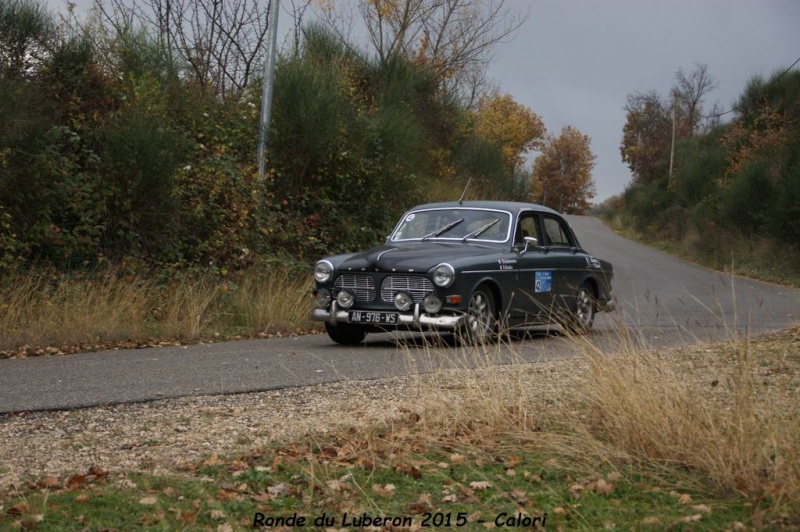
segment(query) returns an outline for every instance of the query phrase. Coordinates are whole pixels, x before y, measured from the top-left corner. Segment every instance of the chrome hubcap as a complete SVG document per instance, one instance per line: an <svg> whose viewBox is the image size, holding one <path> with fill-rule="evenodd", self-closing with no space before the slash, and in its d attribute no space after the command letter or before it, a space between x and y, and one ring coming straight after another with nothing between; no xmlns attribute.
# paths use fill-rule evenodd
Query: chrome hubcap
<svg viewBox="0 0 800 532"><path fill-rule="evenodd" d="M492 327L492 322L493 318L489 301L483 293L479 292L472 295L468 308L469 324L472 333L480 336L490 334Z"/></svg>
<svg viewBox="0 0 800 532"><path fill-rule="evenodd" d="M583 287L578 294L576 314L580 325L584 328L588 328L592 324L594 313L594 306L589 292Z"/></svg>

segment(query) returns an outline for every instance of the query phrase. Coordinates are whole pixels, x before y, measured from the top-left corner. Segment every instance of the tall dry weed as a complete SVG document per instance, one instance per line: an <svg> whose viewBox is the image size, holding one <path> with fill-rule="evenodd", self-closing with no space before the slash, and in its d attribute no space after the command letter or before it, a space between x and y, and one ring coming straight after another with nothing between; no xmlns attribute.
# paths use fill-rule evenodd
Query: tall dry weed
<svg viewBox="0 0 800 532"><path fill-rule="evenodd" d="M695 355L684 360L679 357L636 351L609 357L595 350L585 353L591 365L591 381L582 394L592 409L591 415L585 422L586 433L641 463L674 465L704 474L722 490L757 496L764 494L796 499L800 483L800 416L791 378L762 379L750 341L734 343L725 357L711 362ZM721 356L709 350L706 356Z"/></svg>
<svg viewBox="0 0 800 532"><path fill-rule="evenodd" d="M90 281L65 277L55 278L51 276L31 273L5 278L0 286L0 349L10 349L22 345L63 345L73 343L86 343L109 342L142 336L146 329L146 321L149 314L153 285L142 280L124 280L110 274Z"/></svg>
<svg viewBox="0 0 800 532"><path fill-rule="evenodd" d="M742 340L732 342L723 347L702 345L657 352L640 349L630 332L624 332L612 348L599 348L590 336L566 339L577 354L573 359L531 364L518 357L509 362L507 352L517 350L513 341L493 347L473 347L460 354L456 369L441 362L436 374L420 381L420 388L413 396L414 408L419 410L431 433L471 434L469 443L514 446L527 450L538 449L563 458L566 463L594 468L606 465L639 467L659 476L666 470L674 477L694 482L707 478L720 493L735 493L754 499L769 496L779 504L800 505L800 405L797 400L800 359L797 354L780 356L769 352L759 343ZM438 360L449 355L428 347L428 358Z"/></svg>
<svg viewBox="0 0 800 532"><path fill-rule="evenodd" d="M265 271L256 272L245 277L235 291L230 294L230 305L235 317L233 323L250 330L269 333L284 331L294 331L299 328L306 329L306 323L313 307L312 288L310 277L299 277L279 268L272 268Z"/></svg>
<svg viewBox="0 0 800 532"><path fill-rule="evenodd" d="M233 336L255 336L261 333L291 333L307 328L308 316L313 305L308 278L291 273L278 266L261 265L240 273L235 281L212 274L189 275L165 283L146 278L133 279L116 272L90 278L39 272L10 275L0 281L0 351L12 352L22 347L60 347L73 344L102 347L122 342L147 343L152 339L192 341Z"/></svg>

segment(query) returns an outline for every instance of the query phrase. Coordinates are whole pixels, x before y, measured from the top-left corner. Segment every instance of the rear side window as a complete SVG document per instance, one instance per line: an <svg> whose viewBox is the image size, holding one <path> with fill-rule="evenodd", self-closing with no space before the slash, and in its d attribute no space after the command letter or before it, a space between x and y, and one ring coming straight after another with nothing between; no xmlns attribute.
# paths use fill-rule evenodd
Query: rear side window
<svg viewBox="0 0 800 532"><path fill-rule="evenodd" d="M573 247L573 246L570 240L569 233L561 220L551 217L544 217L544 228L548 241L548 245L560 247Z"/></svg>

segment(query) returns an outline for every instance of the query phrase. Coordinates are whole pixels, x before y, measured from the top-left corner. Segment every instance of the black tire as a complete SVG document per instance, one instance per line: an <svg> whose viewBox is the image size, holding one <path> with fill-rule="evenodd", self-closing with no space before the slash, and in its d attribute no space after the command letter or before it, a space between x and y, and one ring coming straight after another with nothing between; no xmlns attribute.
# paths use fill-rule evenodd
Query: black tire
<svg viewBox="0 0 800 532"><path fill-rule="evenodd" d="M460 335L461 339L466 343L474 345L483 344L493 339L496 335L497 325L496 312L494 299L490 291L482 287L480 287L471 294L468 304L467 312L461 328Z"/></svg>
<svg viewBox="0 0 800 532"><path fill-rule="evenodd" d="M575 309L565 319L563 325L570 333L577 334L586 334L591 330L597 310L596 299L593 291L590 286L583 284L579 289L576 296Z"/></svg>
<svg viewBox="0 0 800 532"><path fill-rule="evenodd" d="M325 321L325 328L328 335L334 342L343 345L357 345L363 342L367 333L363 328L354 326L347 324L332 325Z"/></svg>

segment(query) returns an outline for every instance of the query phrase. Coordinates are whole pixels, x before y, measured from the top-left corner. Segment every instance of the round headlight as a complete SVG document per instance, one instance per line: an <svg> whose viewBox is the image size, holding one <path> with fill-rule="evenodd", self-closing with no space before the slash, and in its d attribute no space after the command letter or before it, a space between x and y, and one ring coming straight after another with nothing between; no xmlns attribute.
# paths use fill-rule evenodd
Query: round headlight
<svg viewBox="0 0 800 532"><path fill-rule="evenodd" d="M441 310L442 306L442 302L435 294L431 293L431 294L426 295L422 302L423 308L427 314L436 314Z"/></svg>
<svg viewBox="0 0 800 532"><path fill-rule="evenodd" d="M452 266L446 263L442 263L434 268L433 273L433 283L442 288L450 286L455 281L455 272Z"/></svg>
<svg viewBox="0 0 800 532"><path fill-rule="evenodd" d="M394 297L394 303L397 309L401 311L405 311L411 308L413 301L412 297L408 293L402 292L398 292Z"/></svg>
<svg viewBox="0 0 800 532"><path fill-rule="evenodd" d="M347 309L353 305L355 301L355 297L351 293L346 290L341 290L337 295L337 301L340 307Z"/></svg>
<svg viewBox="0 0 800 532"><path fill-rule="evenodd" d="M331 263L326 260L322 260L317 262L314 269L314 277L318 283L324 283L328 282L331 278L333 273L333 267Z"/></svg>

